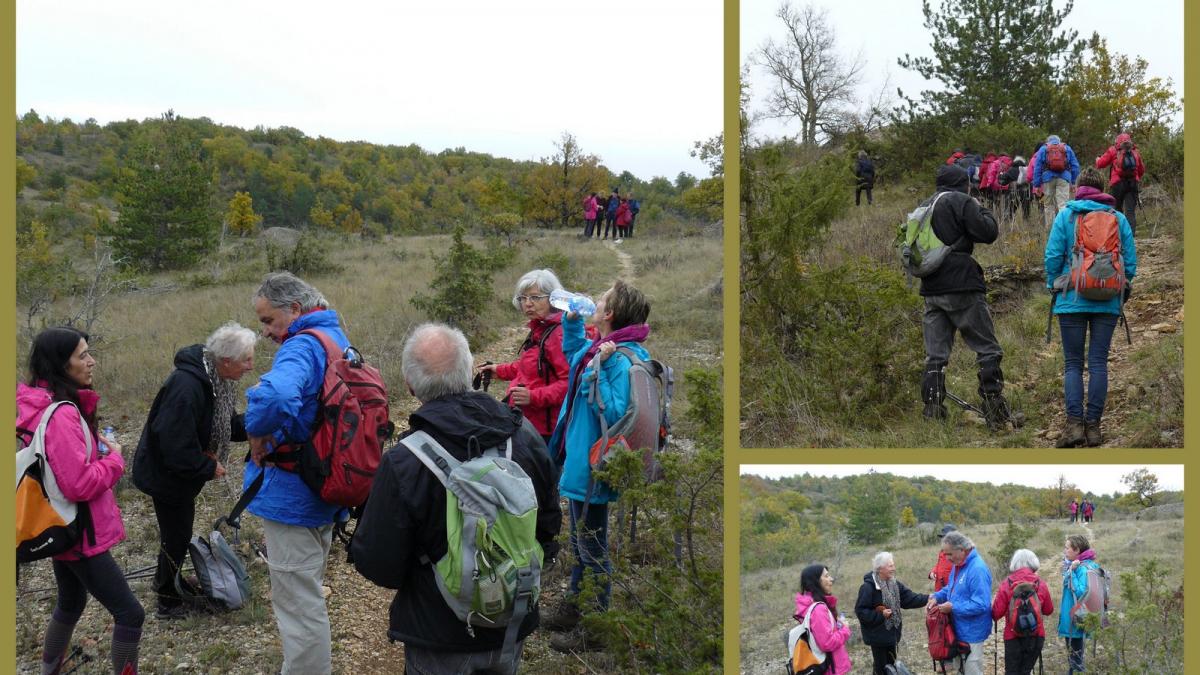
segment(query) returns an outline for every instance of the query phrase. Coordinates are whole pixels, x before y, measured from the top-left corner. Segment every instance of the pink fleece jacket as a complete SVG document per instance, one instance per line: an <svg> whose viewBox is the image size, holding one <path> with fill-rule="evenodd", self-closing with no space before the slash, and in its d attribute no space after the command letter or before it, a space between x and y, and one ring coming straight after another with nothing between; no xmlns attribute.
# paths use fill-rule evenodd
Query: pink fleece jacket
<svg viewBox="0 0 1200 675"><path fill-rule="evenodd" d="M836 621L834 615L837 604L837 597L827 594L823 607L815 607L810 620L810 630L819 648L823 651L832 655L832 675L841 675L851 672L852 664L846 645L850 637L850 629L848 625ZM810 593L801 593L796 595L796 618L802 621L805 613L814 602Z"/></svg>
<svg viewBox="0 0 1200 675"><path fill-rule="evenodd" d="M124 471L124 459L118 454L99 456L95 439L91 438L92 449L90 459L85 459L88 443L78 409L65 405L59 407L51 417L46 434L46 453L48 462L63 493L69 500L88 503L94 527L94 542L86 536L75 548L54 557L60 560L74 560L103 553L125 539L125 530L112 488L116 485ZM43 413L53 402L51 391L19 382L16 395L17 409L16 427L33 432L37 428ZM95 411L100 397L92 390L79 390L81 406L85 414Z"/></svg>

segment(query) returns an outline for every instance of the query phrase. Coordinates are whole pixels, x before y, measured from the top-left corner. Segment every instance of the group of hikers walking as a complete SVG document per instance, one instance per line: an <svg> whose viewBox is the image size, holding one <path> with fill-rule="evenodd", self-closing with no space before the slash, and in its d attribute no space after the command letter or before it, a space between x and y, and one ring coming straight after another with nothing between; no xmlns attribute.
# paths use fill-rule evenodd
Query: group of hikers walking
<svg viewBox="0 0 1200 675"><path fill-rule="evenodd" d="M1095 504L1090 500L1085 498L1081 503L1078 498L1074 498L1068 506L1071 523L1081 522L1089 525L1093 521L1095 509Z"/></svg>
<svg viewBox="0 0 1200 675"><path fill-rule="evenodd" d="M555 566L564 509L569 515L570 576L566 594L539 622L557 632L549 646L565 653L603 648L603 642L582 624L583 615L608 609L612 569L608 555L608 505L620 496L613 487L593 477L592 450L631 406L631 368L651 359L644 347L650 304L641 291L619 279L594 302L560 312L549 300L563 286L551 270L537 269L518 280L511 302L526 318L530 334L512 363L477 365L463 333L447 325L426 322L409 331L401 356L402 387L419 401L399 442L387 449L393 425L388 421L386 383L352 346L338 314L315 287L287 272L268 274L251 299L264 336L279 346L269 368L239 402L234 383L253 368L256 333L233 322L219 327L204 343L182 348L152 405L131 463L134 485L152 497L160 538L153 590L158 621L167 621L217 609L203 602L199 580L183 574L199 494L210 480L226 475L231 443L249 442L242 495L234 511L246 510L262 522L272 609L282 645L282 673L331 673L331 628L322 586L333 535L351 515L334 482L357 485L359 523L347 547L360 574L380 586L397 590L388 616L387 637L404 643L406 672L517 672L525 639L539 625L538 592L540 574ZM114 488L127 468L124 450L112 435L101 437L90 336L72 327L44 329L33 341L26 380L17 385L17 433L57 480L64 498L91 516L52 558L58 597L45 631L40 672L61 673L73 631L90 594L112 614L112 672L136 675L145 611L110 551L127 537ZM373 457L373 464L312 472L332 440ZM490 536L475 541L473 509L513 510L513 516L486 521ZM502 400L472 388L473 377L485 374L511 382ZM500 487L460 493L463 484L486 480ZM28 525L18 507L18 550ZM580 592L587 583L599 590L585 602ZM326 404L337 391L338 409Z"/></svg>
<svg viewBox="0 0 1200 675"><path fill-rule="evenodd" d="M902 637L903 610L925 608L928 646L936 670L973 675L984 674L984 644L992 634L1000 635L999 621L1003 621L1003 657L1005 675L1029 675L1041 662L1046 636L1045 620L1056 611L1050 587L1039 574L1041 564L1037 555L1027 548L1014 551L1008 566L1010 574L993 589L992 573L971 539L949 524L942 531L942 542L936 565L927 576L933 583L933 593L916 593L898 579L894 554L884 551L874 555L872 569L864 575L853 610L861 629L861 639L871 650L874 675L911 672L898 661L898 645ZM803 569L793 617L799 624L789 632L789 672L802 673L804 664L823 664L824 672L839 675L853 671L848 649L853 630L833 593L835 582L826 565L814 564ZM1093 624L1084 618L1103 615L1107 610L1110 574L1097 563L1096 554L1085 535L1067 535L1059 563L1062 580L1057 633L1066 646L1068 673L1084 672L1084 642ZM993 658L998 663L1001 655L998 647Z"/></svg>
<svg viewBox="0 0 1200 675"><path fill-rule="evenodd" d="M1138 264L1132 223L1118 207L1117 194L1132 217L1137 178L1126 179L1115 167L1110 176L1110 193L1104 192L1106 180L1096 167L1080 170L1073 151L1052 134L1033 156L1031 184L1046 195L1049 230L1044 250L1045 286L1051 294L1051 316L1058 316L1064 360L1064 391L1066 423L1057 443L1058 447L1099 446L1103 441L1101 423L1108 390L1107 359L1113 334L1130 295ZM971 177L961 164L966 157L952 158L935 172L936 193L921 204L901 226L897 241L905 271L920 280L920 294L924 299L923 332L926 356L921 389L925 419L945 420L947 398L982 415L990 429L998 430L1018 421L1004 395L1003 350L997 341L982 268L973 256L975 246L994 243L1000 234L995 215L971 193ZM945 373L956 331L977 357L980 406L976 408L946 391ZM1134 156L1137 169L1132 175L1140 178L1142 163L1126 134L1119 135L1115 146L1096 160L1098 164L1126 164ZM1085 403L1083 376L1085 359L1089 378Z"/></svg>
<svg viewBox="0 0 1200 675"><path fill-rule="evenodd" d="M593 232L598 239L608 239L611 230L613 241L619 242L626 238L632 237L637 215L640 211L640 202L630 193L622 196L615 187L608 197L592 192L583 200L585 225L582 237L591 239ZM600 224L604 225L603 234L601 234Z"/></svg>

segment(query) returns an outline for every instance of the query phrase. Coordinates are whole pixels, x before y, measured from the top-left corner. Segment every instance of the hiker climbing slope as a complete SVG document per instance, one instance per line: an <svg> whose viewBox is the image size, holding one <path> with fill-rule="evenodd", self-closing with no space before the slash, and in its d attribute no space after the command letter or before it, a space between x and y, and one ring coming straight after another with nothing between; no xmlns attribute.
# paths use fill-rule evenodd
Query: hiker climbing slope
<svg viewBox="0 0 1200 675"><path fill-rule="evenodd" d="M948 363L956 330L977 356L979 387L983 413L991 429L1001 428L1010 418L1009 406L1003 396L1003 376L1000 365L1004 353L997 341L987 300L982 268L972 256L976 243L989 244L996 240L998 234L997 223L992 213L966 194L968 183L967 173L957 165L940 166L936 174L937 200L933 207L930 223L938 239L952 249L935 272L921 279L920 295L925 299L923 331L926 356L925 369L921 389L924 405L923 416L929 419L945 419L945 368Z"/></svg>

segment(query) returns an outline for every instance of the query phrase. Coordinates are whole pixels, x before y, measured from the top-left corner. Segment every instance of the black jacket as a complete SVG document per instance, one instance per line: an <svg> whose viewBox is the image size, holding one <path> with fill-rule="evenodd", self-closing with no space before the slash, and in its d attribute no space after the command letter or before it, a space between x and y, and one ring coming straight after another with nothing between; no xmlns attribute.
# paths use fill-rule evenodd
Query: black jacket
<svg viewBox="0 0 1200 675"><path fill-rule="evenodd" d="M161 387L153 403L139 441L133 463L133 483L144 493L167 502L180 503L194 500L206 482L214 478L217 460L206 454L211 439L214 410L214 392L203 363L203 346L198 344L179 349L174 360L175 369ZM242 414L235 414L231 421L231 441L246 441Z"/></svg>
<svg viewBox="0 0 1200 675"><path fill-rule="evenodd" d="M952 246L952 251L936 272L922 279L920 294L924 296L978 292L986 292L982 269L972 256L975 243L990 244L998 237L997 223L991 212L966 194L967 184L966 172L954 165L944 165L937 171L937 191L945 193L936 204L931 219L934 232L941 241Z"/></svg>
<svg viewBox="0 0 1200 675"><path fill-rule="evenodd" d="M350 547L356 569L365 577L378 585L398 590L390 608L389 639L433 651L466 652L492 651L503 645L504 630L474 627L474 638L443 599L437 587L433 568L420 562L422 555L435 562L446 554L446 492L436 476L401 444L385 452ZM557 471L539 434L518 410L509 408L483 392L469 392L428 401L409 417L410 428L431 434L455 459L467 460L467 441L474 438L482 449L495 447L513 437L513 459L530 476L537 494L538 508L536 536L544 551L546 564L558 554L557 538L562 520L557 487ZM539 623L536 608L523 621L518 638L529 636Z"/></svg>
<svg viewBox="0 0 1200 675"><path fill-rule="evenodd" d="M855 607L855 613L860 623L864 643L868 645L894 645L898 643L901 635L901 628L890 629L886 628L883 613L875 608L883 604L882 591L876 587L872 572L864 575L864 583L860 588ZM915 593L897 580L901 609L912 609L923 607L928 601L928 595Z"/></svg>
<svg viewBox="0 0 1200 675"><path fill-rule="evenodd" d="M855 174L858 180L859 186L872 187L875 180L875 168L873 162L868 158L861 158L856 160Z"/></svg>

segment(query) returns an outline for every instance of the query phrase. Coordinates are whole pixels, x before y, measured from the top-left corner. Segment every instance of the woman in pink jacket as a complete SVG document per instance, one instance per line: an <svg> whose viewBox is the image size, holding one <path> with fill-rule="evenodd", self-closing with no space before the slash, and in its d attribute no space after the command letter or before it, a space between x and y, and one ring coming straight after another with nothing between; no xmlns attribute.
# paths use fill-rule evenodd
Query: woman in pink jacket
<svg viewBox="0 0 1200 675"><path fill-rule="evenodd" d="M832 593L834 580L824 565L817 564L806 567L802 572L800 582L801 592L796 595L796 611L794 617L799 621L803 621L805 615L813 606L809 629L817 647L830 656L828 673L832 675L840 675L851 672L852 665L846 646L850 637L850 629L846 622L844 613L837 611L837 599Z"/></svg>
<svg viewBox="0 0 1200 675"><path fill-rule="evenodd" d="M92 525L74 548L53 557L53 571L57 584L57 601L45 634L42 655L42 673L59 673L74 629L91 593L112 615L114 624L110 655L115 675L136 675L144 612L109 550L126 537L113 489L125 470L120 445L106 438L107 454L97 452L96 413L99 397L91 388L95 362L89 351L87 335L71 328L52 328L42 331L35 339L28 362L28 382L18 384L16 428L28 443L45 410L57 400L71 403L56 408L47 426L45 441L47 461L65 497L87 506Z"/></svg>

